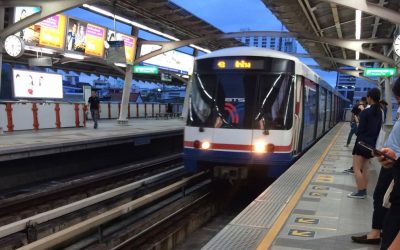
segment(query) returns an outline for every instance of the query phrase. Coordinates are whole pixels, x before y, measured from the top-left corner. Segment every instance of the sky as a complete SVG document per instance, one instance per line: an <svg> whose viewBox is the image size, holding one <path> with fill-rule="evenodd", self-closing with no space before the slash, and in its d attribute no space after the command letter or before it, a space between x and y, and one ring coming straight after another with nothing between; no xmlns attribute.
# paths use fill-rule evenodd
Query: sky
<svg viewBox="0 0 400 250"><path fill-rule="evenodd" d="M243 29L250 29L254 31L261 30L280 31L286 29L281 23L262 2L261 0L204 0L200 1L184 0L171 0L176 4L182 7L198 17L206 21L216 27L225 32L237 32ZM332 86L336 85L337 76L336 72L328 72L314 69L318 74ZM315 61L311 59L303 59L302 61L309 65L316 65ZM298 44L298 53L306 53L306 51Z"/></svg>

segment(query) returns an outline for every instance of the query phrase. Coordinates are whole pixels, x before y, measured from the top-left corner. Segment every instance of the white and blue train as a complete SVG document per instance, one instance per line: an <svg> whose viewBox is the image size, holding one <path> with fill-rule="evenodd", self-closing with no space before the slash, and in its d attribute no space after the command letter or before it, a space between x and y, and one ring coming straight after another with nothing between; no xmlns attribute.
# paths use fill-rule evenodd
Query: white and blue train
<svg viewBox="0 0 400 250"><path fill-rule="evenodd" d="M184 135L184 162L186 170L194 172L207 168L214 168L214 173L220 177L227 175L231 178L246 178L248 166L266 169L267 177L278 177L292 164L294 160L306 150L341 119L345 107L349 105L348 100L337 93L315 73L297 58L285 53L268 49L243 47L238 47L219 50L196 58L188 107L188 115Z"/></svg>

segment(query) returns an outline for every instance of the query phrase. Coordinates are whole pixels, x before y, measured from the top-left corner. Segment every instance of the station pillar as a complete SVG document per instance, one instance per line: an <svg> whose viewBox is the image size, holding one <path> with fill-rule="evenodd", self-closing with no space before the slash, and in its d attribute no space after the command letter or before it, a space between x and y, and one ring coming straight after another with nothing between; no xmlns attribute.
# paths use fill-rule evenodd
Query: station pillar
<svg viewBox="0 0 400 250"><path fill-rule="evenodd" d="M386 125L393 125L392 110L392 100L391 102L392 96L392 86L393 77L386 77L384 81L384 88L385 96L385 100L388 104L387 106L386 121ZM385 62L384 67L386 68L389 66Z"/></svg>
<svg viewBox="0 0 400 250"><path fill-rule="evenodd" d="M184 102L182 113L182 116L185 121L188 115L189 107L189 100L192 87L193 75L192 74L189 79L186 86L186 90ZM198 55L198 50L194 48L193 55L196 58Z"/></svg>
<svg viewBox="0 0 400 250"><path fill-rule="evenodd" d="M3 50L3 46L0 40L0 96L1 94L2 83L1 79L2 71L2 66ZM4 7L0 7L0 31L2 31L4 29L5 9Z"/></svg>
<svg viewBox="0 0 400 250"><path fill-rule="evenodd" d="M125 79L124 84L122 97L121 104L120 112L118 122L118 124L127 124L128 122L128 118L127 120L128 115L127 113L128 109L130 93L131 89L132 77L132 69L131 65L127 65L125 75Z"/></svg>

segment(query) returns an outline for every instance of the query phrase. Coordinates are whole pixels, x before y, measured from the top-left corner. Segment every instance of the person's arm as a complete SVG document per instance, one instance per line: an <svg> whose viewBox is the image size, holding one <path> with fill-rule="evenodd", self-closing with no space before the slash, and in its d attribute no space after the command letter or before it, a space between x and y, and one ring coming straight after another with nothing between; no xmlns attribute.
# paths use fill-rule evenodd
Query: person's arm
<svg viewBox="0 0 400 250"><path fill-rule="evenodd" d="M397 156L395 152L390 148L383 148L382 147L381 152L389 156L394 159L398 159L394 162L392 161L387 159L383 156L378 157L378 161L380 162L383 167L387 168L396 167L398 168L400 165L400 158L397 158Z"/></svg>
<svg viewBox="0 0 400 250"><path fill-rule="evenodd" d="M396 237L393 241L388 249L389 250L399 250L400 248L400 232L399 232Z"/></svg>
<svg viewBox="0 0 400 250"><path fill-rule="evenodd" d="M367 126L367 122L366 115L364 114L360 114L358 118L359 122L358 123L358 127L356 135L358 136L359 135L363 133L368 129Z"/></svg>

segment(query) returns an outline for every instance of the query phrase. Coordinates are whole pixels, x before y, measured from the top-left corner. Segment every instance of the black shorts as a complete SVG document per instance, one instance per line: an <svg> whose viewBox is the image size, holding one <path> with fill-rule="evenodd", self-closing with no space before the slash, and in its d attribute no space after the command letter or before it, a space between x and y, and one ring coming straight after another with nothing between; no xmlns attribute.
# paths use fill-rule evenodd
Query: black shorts
<svg viewBox="0 0 400 250"><path fill-rule="evenodd" d="M358 144L358 141L356 141L356 142L353 149L352 154L353 155L359 155L367 159L369 159L373 157L370 150L367 149L363 147Z"/></svg>

